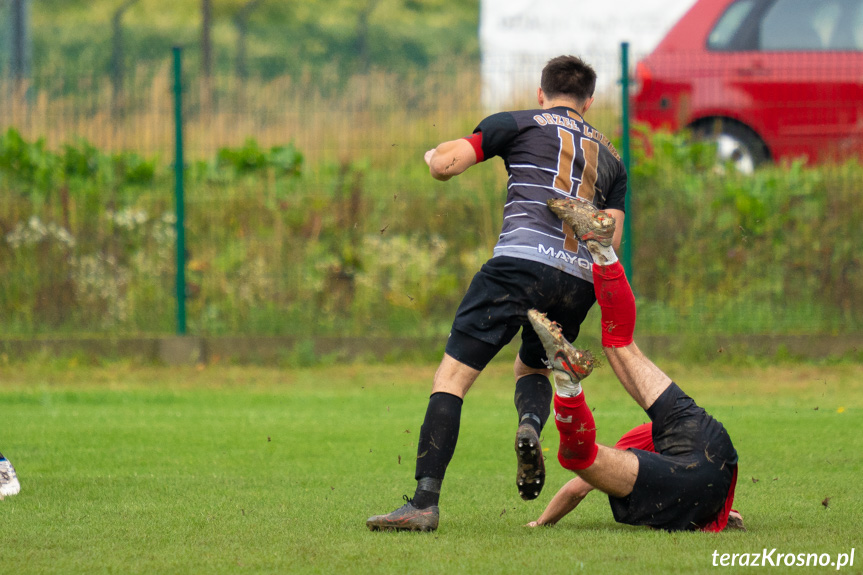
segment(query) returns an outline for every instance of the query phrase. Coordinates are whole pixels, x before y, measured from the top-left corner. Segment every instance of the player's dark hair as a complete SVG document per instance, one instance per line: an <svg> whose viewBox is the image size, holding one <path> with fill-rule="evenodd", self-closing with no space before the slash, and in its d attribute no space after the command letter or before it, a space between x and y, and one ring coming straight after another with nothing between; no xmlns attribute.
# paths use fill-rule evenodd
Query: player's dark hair
<svg viewBox="0 0 863 575"><path fill-rule="evenodd" d="M593 96L596 83L596 73L592 67L576 56L568 56L564 55L553 58L547 63L542 72L540 86L547 97L552 98L562 96L573 98L578 102L584 102Z"/></svg>

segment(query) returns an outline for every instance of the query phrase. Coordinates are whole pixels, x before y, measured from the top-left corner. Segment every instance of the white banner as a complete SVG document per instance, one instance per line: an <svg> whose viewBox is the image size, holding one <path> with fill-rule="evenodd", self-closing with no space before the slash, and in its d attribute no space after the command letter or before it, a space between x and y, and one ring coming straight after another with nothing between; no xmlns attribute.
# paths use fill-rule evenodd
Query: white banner
<svg viewBox="0 0 863 575"><path fill-rule="evenodd" d="M597 92L614 88L620 76L620 43L626 41L630 43L631 62L650 51L673 25L693 4L695 0L618 0L588 2L573 0L481 0L480 43L482 58L482 100L486 110L503 109L514 102L532 99L539 84L541 69L550 58L564 54L581 56L596 69L598 76Z"/></svg>

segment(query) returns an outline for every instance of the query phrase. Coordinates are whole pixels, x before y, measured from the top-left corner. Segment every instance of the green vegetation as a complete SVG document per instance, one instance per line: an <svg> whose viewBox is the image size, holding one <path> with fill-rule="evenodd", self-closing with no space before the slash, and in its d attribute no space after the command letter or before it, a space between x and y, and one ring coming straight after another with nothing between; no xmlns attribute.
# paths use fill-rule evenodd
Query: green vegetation
<svg viewBox="0 0 863 575"><path fill-rule="evenodd" d="M250 8L246 18L245 67L249 75L271 79L285 74L298 75L311 69L335 69L341 73L378 67L402 72L446 60L478 60L479 0L454 3L443 0L306 0L299 2L232 0L211 0L211 66L214 72L236 72L238 65L238 18L247 4ZM32 7L34 75L44 79L51 75L79 75L85 72L106 76L112 69L113 33L112 20L124 2L100 0L38 0ZM138 0L122 13L123 59L131 75L140 74L164 63L173 45L185 45L191 54L190 70L201 71L201 50L202 2L173 2L169 0Z"/></svg>
<svg viewBox="0 0 863 575"><path fill-rule="evenodd" d="M188 325L192 334L444 337L453 312L473 274L490 255L500 224L505 178L500 162L489 162L444 185L430 179L421 158L429 146L468 133L487 112L480 109L476 31L478 2L383 0L287 3L216 0L212 1L213 75L204 80L198 47L202 4L138 0L122 15L127 69L120 85L109 74L112 18L121 3L46 0L33 5L34 79L0 86L8 98L0 119L0 276L0 322L9 336L56 334L162 334L174 332L173 134L169 46L186 44L184 89L187 169ZM659 132L635 139L631 213L634 287L639 300L639 333L811 334L859 332L863 313L863 258L861 254L863 166L856 162L811 168L796 164L765 167L749 178L715 165L711 148ZM588 119L609 136L618 133L619 119L612 96L601 94ZM236 79L236 15L248 5L248 78Z"/></svg>
<svg viewBox="0 0 863 575"><path fill-rule="evenodd" d="M847 553L856 546L855 573L859 568L863 497L859 488L863 390L861 365L732 368L661 365L728 427L741 457L735 507L744 514L749 532L669 534L615 524L605 498L593 493L576 512L552 529L524 529L570 475L555 462L557 439L553 425L544 432L550 480L538 501L525 503L516 495L512 444L515 422L509 361L495 362L478 382L465 405L460 443L443 488L441 528L434 534L369 533L363 523L368 516L400 506L402 493L412 494L416 442L434 366L430 364L378 367L362 365L294 370L210 366L206 368L164 368L118 363L90 367L46 356L29 364L0 359L0 402L5 406L2 450L18 469L23 492L0 502L3 561L19 573L408 573L576 573L713 573L712 553L741 553L775 549L781 553ZM608 369L600 369L588 384L602 442L609 443L645 417L612 379Z"/></svg>
<svg viewBox="0 0 863 575"><path fill-rule="evenodd" d="M500 166L484 165L444 185L429 178L417 152L382 160L334 161L319 157L311 164L293 144L265 147L250 139L238 148L220 148L211 159L195 160L188 168L187 212L189 327L196 334L441 336L447 332L453 312L473 274L491 253L504 197ZM658 133L651 138L652 156L639 149L632 175L633 283L639 298L639 333L838 333L858 331L863 307L863 267L859 248L863 207L859 200L863 169L858 163L808 169L798 164L765 168L750 177L714 165L711 148L687 144L681 137ZM0 137L0 180L7 191L0 203L0 275L0 319L7 334L28 335L63 332L171 333L173 324L174 231L171 165L132 153L106 153L81 140L54 152L11 131Z"/></svg>
<svg viewBox="0 0 863 575"><path fill-rule="evenodd" d="M674 332L687 323L694 332L731 330L743 333L826 333L858 330L863 318L863 258L858 247L863 236L861 202L863 190L863 167L856 161L807 169L801 162L765 167L749 177L715 164L712 147L686 143L685 136L659 133L649 136L651 155L647 156L642 148L635 148L633 175L633 220L635 285L644 302L638 319L647 316L651 329Z"/></svg>

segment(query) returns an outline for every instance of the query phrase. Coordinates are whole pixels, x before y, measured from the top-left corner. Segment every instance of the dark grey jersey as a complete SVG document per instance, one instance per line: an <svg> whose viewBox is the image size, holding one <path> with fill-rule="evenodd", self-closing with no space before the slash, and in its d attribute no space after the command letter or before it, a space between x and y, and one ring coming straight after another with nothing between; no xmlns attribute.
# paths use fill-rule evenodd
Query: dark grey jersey
<svg viewBox="0 0 863 575"><path fill-rule="evenodd" d="M572 231L547 208L546 200L550 198L576 196L590 201L599 208L624 210L627 175L618 153L606 137L594 129L575 111L564 106L545 110L532 110L497 113L483 120L473 132L481 134L481 162L496 155L504 160L508 174L507 193L502 230L493 256L508 256L541 262L592 282L592 259L586 248L573 235Z"/></svg>

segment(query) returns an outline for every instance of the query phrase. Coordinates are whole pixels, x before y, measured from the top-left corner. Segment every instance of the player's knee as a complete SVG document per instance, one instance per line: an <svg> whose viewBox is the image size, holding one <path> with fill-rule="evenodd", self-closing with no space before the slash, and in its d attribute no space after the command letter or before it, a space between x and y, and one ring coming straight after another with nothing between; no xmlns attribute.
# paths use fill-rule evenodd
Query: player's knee
<svg viewBox="0 0 863 575"><path fill-rule="evenodd" d="M537 374L548 377L551 371L550 369L544 368L534 368L526 365L517 354L513 367L514 376L516 381L528 375Z"/></svg>

